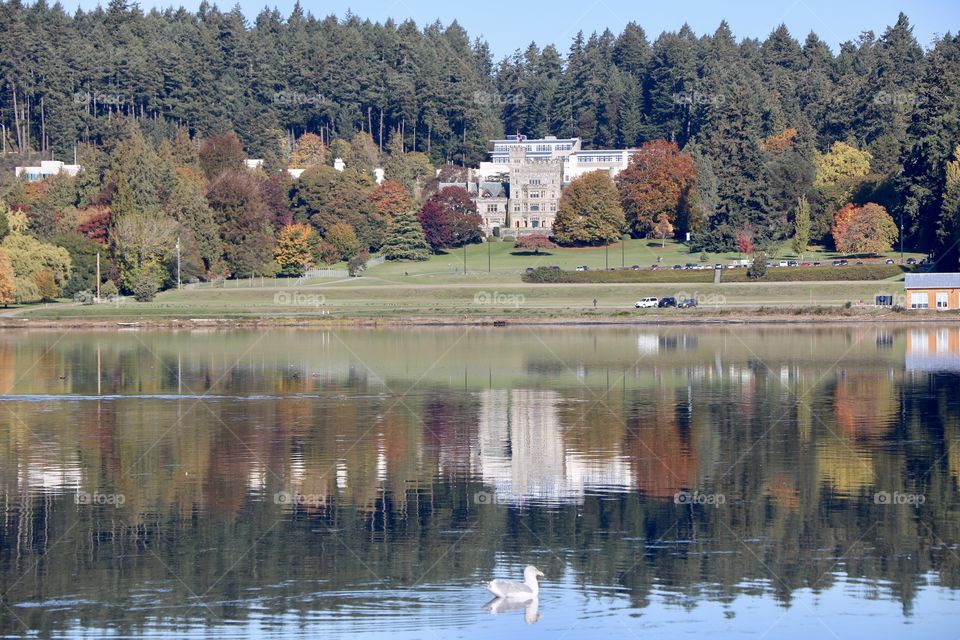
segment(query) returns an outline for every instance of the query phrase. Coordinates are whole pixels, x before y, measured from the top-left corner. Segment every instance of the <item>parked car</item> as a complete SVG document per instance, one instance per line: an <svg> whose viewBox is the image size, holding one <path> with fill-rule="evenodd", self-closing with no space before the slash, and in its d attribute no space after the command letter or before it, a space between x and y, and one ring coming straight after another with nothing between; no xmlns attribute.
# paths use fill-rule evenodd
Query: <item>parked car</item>
<svg viewBox="0 0 960 640"><path fill-rule="evenodd" d="M890 265L894 264L896 262L892 259L889 258L885 260L885 264Z"/></svg>
<svg viewBox="0 0 960 640"><path fill-rule="evenodd" d="M656 308L658 305L658 298L654 297L646 297L639 300L635 303L635 308Z"/></svg>
<svg viewBox="0 0 960 640"><path fill-rule="evenodd" d="M798 261L792 260L791 260L787 262L787 266L792 267L796 267L800 266Z"/></svg>
<svg viewBox="0 0 960 640"><path fill-rule="evenodd" d="M917 262L915 258L908 258L907 260L907 264L909 265L913 265L917 264Z"/></svg>
<svg viewBox="0 0 960 640"><path fill-rule="evenodd" d="M676 298L672 297L663 297L658 302L658 307L663 308L676 307L677 303Z"/></svg>
<svg viewBox="0 0 960 640"><path fill-rule="evenodd" d="M589 267L585 265L579 265L581 266L576 266L576 271L581 272L588 271Z"/></svg>
<svg viewBox="0 0 960 640"><path fill-rule="evenodd" d="M640 265L632 265L631 269L635 271L637 271L641 270L641 269Z"/></svg>
<svg viewBox="0 0 960 640"><path fill-rule="evenodd" d="M693 270L698 268L698 265L694 263L686 263L685 267L683 267L687 270Z"/></svg>
<svg viewBox="0 0 960 640"><path fill-rule="evenodd" d="M717 270L721 270L725 267L720 263L716 263L714 266L714 269Z"/></svg>
<svg viewBox="0 0 960 640"><path fill-rule="evenodd" d="M672 266L673 271L674 270L681 270L683 269L682 265L676 264Z"/></svg>
<svg viewBox="0 0 960 640"><path fill-rule="evenodd" d="M528 274L534 273L535 269L532 267L527 267L525 271Z"/></svg>
<svg viewBox="0 0 960 640"><path fill-rule="evenodd" d="M677 304L677 308L692 308L697 306L697 300L694 298L686 298L682 300Z"/></svg>
<svg viewBox="0 0 960 640"><path fill-rule="evenodd" d="M659 270L659 268L660 268L658 264L652 264L650 267L651 270Z"/></svg>
<svg viewBox="0 0 960 640"><path fill-rule="evenodd" d="M814 263L813 261L813 266L816 267L822 266L820 265L823 264L819 261L815 261Z"/></svg>

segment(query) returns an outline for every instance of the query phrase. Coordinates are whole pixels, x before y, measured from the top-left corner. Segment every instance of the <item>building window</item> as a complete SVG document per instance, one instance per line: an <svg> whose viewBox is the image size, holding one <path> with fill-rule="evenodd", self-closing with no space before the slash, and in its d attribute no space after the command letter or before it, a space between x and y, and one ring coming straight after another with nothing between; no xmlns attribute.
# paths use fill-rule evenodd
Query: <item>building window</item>
<svg viewBox="0 0 960 640"><path fill-rule="evenodd" d="M539 178L535 178L530 180L529 184L534 186L539 185L541 184L541 180Z"/></svg>
<svg viewBox="0 0 960 640"><path fill-rule="evenodd" d="M529 208L530 212L539 212L540 208L538 204L531 204Z"/></svg>
<svg viewBox="0 0 960 640"><path fill-rule="evenodd" d="M520 206L521 205L518 204L514 205L514 212L520 212Z"/></svg>
<svg viewBox="0 0 960 640"><path fill-rule="evenodd" d="M911 294L911 308L916 309L925 309L929 308L929 296L927 292L915 292Z"/></svg>
<svg viewBox="0 0 960 640"><path fill-rule="evenodd" d="M531 191L528 197L533 198L540 198L540 192L538 191Z"/></svg>
<svg viewBox="0 0 960 640"><path fill-rule="evenodd" d="M531 222L531 226L534 228L538 228L539 226L539 220L537 219L533 219Z"/></svg>
<svg viewBox="0 0 960 640"><path fill-rule="evenodd" d="M488 204L487 207L487 212L490 213L496 213L498 210L498 205L494 204Z"/></svg>
<svg viewBox="0 0 960 640"><path fill-rule="evenodd" d="M949 296L948 292L936 292L936 309L947 309L949 305Z"/></svg>

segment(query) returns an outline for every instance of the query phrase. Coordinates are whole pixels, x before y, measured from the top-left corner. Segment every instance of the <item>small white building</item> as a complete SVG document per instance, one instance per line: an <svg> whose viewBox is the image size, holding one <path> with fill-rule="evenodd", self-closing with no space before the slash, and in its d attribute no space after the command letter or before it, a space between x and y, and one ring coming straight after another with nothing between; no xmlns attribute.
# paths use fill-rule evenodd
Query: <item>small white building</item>
<svg viewBox="0 0 960 640"><path fill-rule="evenodd" d="M492 148L489 161L481 162L479 168L473 171L475 178L481 180L490 180L496 176L509 173L511 169L510 151L524 150L526 161L533 163L555 160L561 160L563 164L563 183L567 184L585 174L600 170L607 171L612 179L626 168L635 151L634 149L594 150L583 150L581 138L557 138L549 135L542 139L530 139L518 133L499 140L491 140Z"/></svg>
<svg viewBox="0 0 960 640"><path fill-rule="evenodd" d="M62 173L69 176L75 176L79 174L82 168L79 164L66 164L62 161L50 160L45 160L40 162L40 166L21 166L15 167L15 175L18 177L23 177L26 181L31 182L42 180Z"/></svg>

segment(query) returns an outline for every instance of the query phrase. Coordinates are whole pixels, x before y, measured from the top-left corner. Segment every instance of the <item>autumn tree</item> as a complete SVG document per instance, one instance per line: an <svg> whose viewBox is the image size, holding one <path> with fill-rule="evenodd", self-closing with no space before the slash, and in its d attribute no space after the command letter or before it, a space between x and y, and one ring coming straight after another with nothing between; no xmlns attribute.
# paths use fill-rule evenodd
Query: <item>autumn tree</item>
<svg viewBox="0 0 960 640"><path fill-rule="evenodd" d="M312 133L305 133L298 138L290 160L290 166L294 168L305 168L316 165L321 165L325 164L327 156L327 149L320 137Z"/></svg>
<svg viewBox="0 0 960 640"><path fill-rule="evenodd" d="M876 254L889 251L899 235L897 225L884 207L874 203L868 203L862 206L850 204L844 206L835 215L832 233L837 250L843 253Z"/></svg>
<svg viewBox="0 0 960 640"><path fill-rule="evenodd" d="M657 216L653 229L653 233L654 237L660 239L662 249L665 245L665 240L674 232L674 227L666 213L661 212Z"/></svg>
<svg viewBox="0 0 960 640"><path fill-rule="evenodd" d="M394 215L388 227L385 241L380 251L387 260L409 260L422 261L428 259L431 247L427 241L422 227L417 217L413 211L402 211Z"/></svg>
<svg viewBox="0 0 960 640"><path fill-rule="evenodd" d="M737 232L735 238L738 253L738 257L743 254L753 254L755 246L753 232L749 229L742 229Z"/></svg>
<svg viewBox="0 0 960 640"><path fill-rule="evenodd" d="M209 181L228 171L238 171L245 167L246 154L241 142L235 133L230 132L211 136L202 142L199 151L199 161L203 171Z"/></svg>
<svg viewBox="0 0 960 640"><path fill-rule="evenodd" d="M349 260L355 256L361 250L362 246L353 227L346 223L340 223L335 224L328 228L325 234L324 239L335 247L342 260Z"/></svg>
<svg viewBox="0 0 960 640"><path fill-rule="evenodd" d="M827 153L818 155L816 159L816 172L813 185L818 189L832 202L839 206L848 202L862 179L869 174L872 155L867 151L860 150L843 142L838 141L833 144Z"/></svg>
<svg viewBox="0 0 960 640"><path fill-rule="evenodd" d="M690 207L693 193L697 180L697 170L693 158L688 154L681 152L675 143L659 140L646 143L635 151L628 167L619 174L616 181L619 190L621 203L631 232L639 237L652 233L660 214L664 214L669 222L675 223L688 217L684 209Z"/></svg>
<svg viewBox="0 0 960 640"><path fill-rule="evenodd" d="M280 268L280 276L301 276L315 264L319 250L319 238L310 225L296 223L283 227L280 231L277 238L275 252L275 259Z"/></svg>
<svg viewBox="0 0 960 640"><path fill-rule="evenodd" d="M548 235L541 233L535 233L533 234L523 235L518 238L514 245L514 249L524 252L533 251L534 255L539 255L541 250L556 248L558 246L551 240Z"/></svg>
<svg viewBox="0 0 960 640"><path fill-rule="evenodd" d="M0 304L6 307L15 301L15 275L10 260L5 251L0 250Z"/></svg>
<svg viewBox="0 0 960 640"><path fill-rule="evenodd" d="M54 278L53 273L45 269L34 273L33 278L41 302L53 302L60 294L61 290Z"/></svg>
<svg viewBox="0 0 960 640"><path fill-rule="evenodd" d="M482 220L469 193L461 187L446 187L429 198L422 208L418 217L428 241L434 251L481 241L484 235L481 230Z"/></svg>
<svg viewBox="0 0 960 640"><path fill-rule="evenodd" d="M271 216L261 197L259 179L251 171L227 171L209 185L206 196L209 204L214 213L214 220L219 230L227 267L234 276L246 276L262 272L266 264L272 261L274 252L274 240Z"/></svg>
<svg viewBox="0 0 960 640"><path fill-rule="evenodd" d="M413 205L412 198L406 188L398 182L386 179L369 194L369 199L381 217L388 221L397 213L410 210Z"/></svg>
<svg viewBox="0 0 960 640"><path fill-rule="evenodd" d="M560 245L602 245L618 240L626 224L624 214L615 186L606 173L598 171L586 174L573 181L564 189L553 227L554 237Z"/></svg>

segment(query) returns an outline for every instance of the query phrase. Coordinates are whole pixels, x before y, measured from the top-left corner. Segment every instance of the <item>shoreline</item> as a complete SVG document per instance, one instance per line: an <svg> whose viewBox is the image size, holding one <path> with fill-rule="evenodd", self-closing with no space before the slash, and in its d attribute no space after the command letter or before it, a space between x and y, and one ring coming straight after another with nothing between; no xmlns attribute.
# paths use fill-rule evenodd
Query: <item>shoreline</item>
<svg viewBox="0 0 960 640"><path fill-rule="evenodd" d="M595 327L674 326L846 325L855 324L931 324L960 323L960 314L951 312L905 312L837 309L817 313L806 311L799 313L774 312L750 313L745 310L723 314L682 315L674 313L647 314L633 317L593 315L540 316L531 314L503 316L477 315L448 316L417 315L337 317L285 316L217 317L108 317L32 318L20 316L0 318L0 330L37 329L196 329L207 328L226 329L279 328L380 328L469 326L491 328L516 326Z"/></svg>

